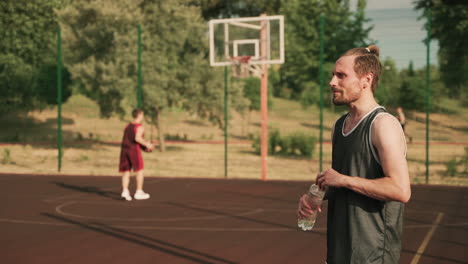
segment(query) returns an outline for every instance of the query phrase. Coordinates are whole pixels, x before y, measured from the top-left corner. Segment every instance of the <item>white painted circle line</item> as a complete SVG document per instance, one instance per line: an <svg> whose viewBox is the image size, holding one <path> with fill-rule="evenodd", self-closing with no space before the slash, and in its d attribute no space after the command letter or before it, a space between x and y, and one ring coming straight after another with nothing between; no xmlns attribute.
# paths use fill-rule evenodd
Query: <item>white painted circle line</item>
<svg viewBox="0 0 468 264"><path fill-rule="evenodd" d="M232 217L238 217L256 214L260 213L265 210L261 208L246 209L250 211L241 212L243 213L231 214L213 215L207 216L185 217L161 218L131 218L109 217L104 217L88 216L76 214L69 213L64 211L64 208L74 204L85 203L87 202L74 201L70 201L57 206L55 209L56 212L64 216L83 219L94 220L101 220L108 221L106 220L129 221L133 221L137 222L142 221L167 222L185 221L202 220L213 220ZM220 209L231 209L233 208L227 207L220 207ZM214 208L199 208L202 210L209 210Z"/></svg>

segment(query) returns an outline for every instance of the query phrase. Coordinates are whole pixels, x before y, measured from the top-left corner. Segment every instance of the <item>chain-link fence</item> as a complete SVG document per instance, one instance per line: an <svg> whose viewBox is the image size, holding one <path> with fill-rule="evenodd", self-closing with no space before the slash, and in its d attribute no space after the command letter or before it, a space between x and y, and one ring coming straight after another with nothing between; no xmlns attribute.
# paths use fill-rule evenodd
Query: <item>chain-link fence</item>
<svg viewBox="0 0 468 264"><path fill-rule="evenodd" d="M1 116L2 132L0 132L1 172L36 173L56 173L58 166L64 174L117 175L121 139L124 127L131 121L130 109L139 106L146 110L145 137L159 145L165 140L165 152L157 150L144 155L146 174L152 176L175 177L203 177L224 178L227 167L227 178L260 178L261 168L258 141L261 123L260 113L254 105L260 93L257 81L231 78L228 91L229 121L227 152L224 140L224 70L209 67L207 58L196 52L207 49L206 21L186 20L167 14L166 23L155 23L159 27L152 28L149 23L139 26L145 11L125 10L135 15L135 20L111 8L102 14L92 28L82 21L94 17L79 8L68 7L59 14L68 21L61 22L63 63L62 76L63 105L58 113L59 106L40 107L30 111L12 111ZM371 41L381 47L384 70L377 97L390 113L397 116L396 108L402 105L406 118L409 169L413 183L425 183L428 175L430 183L467 184L468 121L463 99L446 96L436 55L440 44L432 42L429 54L431 91L426 85L426 65L427 61L425 17L418 19L423 13L410 10L368 11L371 20L365 25L375 25L369 36ZM324 75L322 90L324 94L322 108L319 102L319 83L303 85L311 88L297 97L283 81L286 77L280 66L270 68L270 104L268 117L269 139L268 179L283 179L287 180L314 179L316 173L331 166L331 129L334 123L348 109L331 105L328 84L331 69L330 62L321 63ZM44 56L49 56L48 62L57 63L58 52L56 27L50 29L53 46ZM325 36L336 29L331 28L333 15L324 13ZM47 75L57 89L57 64ZM325 58L338 58L340 54L331 53L325 38ZM426 141L426 117L429 117L429 145ZM58 90L49 90L48 97L56 98ZM206 38L196 39L193 32L201 32ZM57 147L63 146L63 157L58 157ZM431 103L428 109L425 97L428 92ZM182 35L172 36L174 30L184 31ZM246 95L246 89L250 89L256 96ZM319 64L318 55L313 63ZM60 134L63 140L63 145L58 138ZM162 42L171 43L163 47Z"/></svg>

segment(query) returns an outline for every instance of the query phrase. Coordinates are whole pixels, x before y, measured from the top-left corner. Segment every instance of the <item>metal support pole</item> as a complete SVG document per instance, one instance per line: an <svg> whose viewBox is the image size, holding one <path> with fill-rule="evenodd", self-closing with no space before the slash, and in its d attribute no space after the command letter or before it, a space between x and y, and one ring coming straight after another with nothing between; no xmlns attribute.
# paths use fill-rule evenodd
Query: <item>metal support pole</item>
<svg viewBox="0 0 468 264"><path fill-rule="evenodd" d="M58 172L62 171L61 170L62 164L63 149L62 143L63 145L62 138L62 65L61 42L61 31L60 26L57 30L57 112L58 110L57 117L57 136L58 158Z"/></svg>
<svg viewBox="0 0 468 264"><path fill-rule="evenodd" d="M320 89L320 132L319 136L320 144L320 150L319 171L322 172L323 170L323 120L324 98L324 28L325 18L323 13L321 13L320 18L320 51L319 55L320 65L319 69Z"/></svg>
<svg viewBox="0 0 468 264"><path fill-rule="evenodd" d="M267 119L268 113L268 69L266 64L262 65L261 86L261 149L261 162L262 168L261 173L262 181L267 181L267 167L268 145L268 123ZM260 39L261 44L260 51L260 55L262 58L267 55L267 47L266 43L267 39L267 23L263 21L261 22Z"/></svg>
<svg viewBox="0 0 468 264"><path fill-rule="evenodd" d="M427 28L426 49L427 53L426 54L426 60L427 58L426 65L426 165L426 184L430 183L429 182L429 140L430 140L429 136L430 114L431 103L430 96L431 98L430 77L430 53L431 31L431 8L427 6L426 10L427 20Z"/></svg>
<svg viewBox="0 0 468 264"><path fill-rule="evenodd" d="M142 49L141 30L141 26L139 23L137 29L138 34L138 38L137 63L138 74L137 89L137 104L138 108L142 108L142 64L141 59Z"/></svg>
<svg viewBox="0 0 468 264"><path fill-rule="evenodd" d="M228 108L229 110L228 103L228 89L229 81L228 66L225 66L224 73L225 84L224 85L224 117L225 121L224 132L224 145L225 149L224 158L224 175L226 179L228 176L228 134L229 118L228 113L229 115Z"/></svg>

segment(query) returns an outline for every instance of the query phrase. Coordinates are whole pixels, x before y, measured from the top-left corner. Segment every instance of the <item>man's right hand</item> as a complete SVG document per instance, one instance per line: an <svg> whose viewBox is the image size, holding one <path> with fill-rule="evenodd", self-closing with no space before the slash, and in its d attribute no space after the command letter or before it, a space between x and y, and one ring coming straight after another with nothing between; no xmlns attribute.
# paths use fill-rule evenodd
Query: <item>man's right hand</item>
<svg viewBox="0 0 468 264"><path fill-rule="evenodd" d="M298 208L297 213L298 218L302 219L310 216L316 211L314 210L318 210L318 212L321 212L321 209L320 205L318 205L310 204L308 201L309 199L307 194L304 194L299 200Z"/></svg>
<svg viewBox="0 0 468 264"><path fill-rule="evenodd" d="M152 143L148 143L146 146L146 148L149 150L147 151L152 151L156 148L155 147Z"/></svg>

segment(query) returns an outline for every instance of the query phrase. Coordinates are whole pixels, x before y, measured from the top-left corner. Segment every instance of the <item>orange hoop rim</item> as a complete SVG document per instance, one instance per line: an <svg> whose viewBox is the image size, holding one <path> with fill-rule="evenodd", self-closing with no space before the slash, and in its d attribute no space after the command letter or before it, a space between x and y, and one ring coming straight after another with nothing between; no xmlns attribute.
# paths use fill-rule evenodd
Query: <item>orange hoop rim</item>
<svg viewBox="0 0 468 264"><path fill-rule="evenodd" d="M253 56L232 56L230 57L233 62L235 62L235 64L249 64L252 57Z"/></svg>

